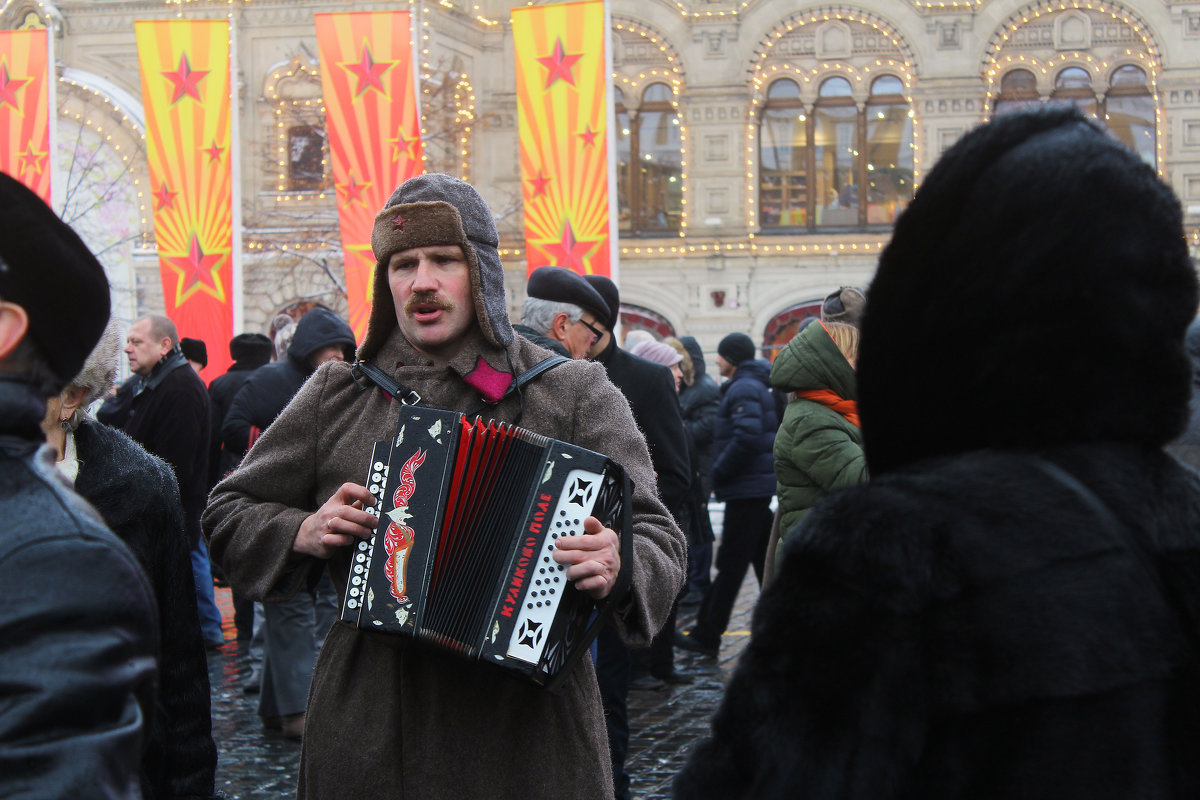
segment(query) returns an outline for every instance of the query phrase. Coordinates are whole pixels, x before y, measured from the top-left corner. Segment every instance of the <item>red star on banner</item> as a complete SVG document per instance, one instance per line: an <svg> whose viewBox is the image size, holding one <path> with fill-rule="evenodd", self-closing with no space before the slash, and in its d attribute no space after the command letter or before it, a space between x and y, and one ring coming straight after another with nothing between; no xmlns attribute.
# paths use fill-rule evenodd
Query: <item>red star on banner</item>
<svg viewBox="0 0 1200 800"><path fill-rule="evenodd" d="M172 105L187 95L200 102L199 82L210 72L206 70L192 70L186 52L181 57L178 69L174 72L165 72L161 74L173 83Z"/></svg>
<svg viewBox="0 0 1200 800"><path fill-rule="evenodd" d="M416 158L414 146L418 144L420 140L415 137L410 139L405 137L403 128L400 128L397 133L397 137L393 139L388 140L392 147L392 161L395 162L400 160L401 155L407 156L410 160Z"/></svg>
<svg viewBox="0 0 1200 800"><path fill-rule="evenodd" d="M209 148L202 149L201 152L206 153L210 159L209 163L219 163L225 148L220 147L214 139Z"/></svg>
<svg viewBox="0 0 1200 800"><path fill-rule="evenodd" d="M16 96L16 92L30 82L33 78L11 78L7 62L0 62L0 106L8 106L17 111L21 110Z"/></svg>
<svg viewBox="0 0 1200 800"><path fill-rule="evenodd" d="M157 191L152 194L156 200L155 210L158 211L174 207L174 199L178 193L170 191L165 183L162 183Z"/></svg>
<svg viewBox="0 0 1200 800"><path fill-rule="evenodd" d="M388 94L383 84L382 77L396 62L375 62L369 47L364 41L361 57L359 61L339 64L358 78L358 82L355 92L355 99L361 96L369 89L375 89L387 98Z"/></svg>
<svg viewBox="0 0 1200 800"><path fill-rule="evenodd" d="M557 39L552 55L535 59L548 69L545 87L547 89L560 79L574 86L574 78L571 69L583 56L582 54L566 54L561 39Z"/></svg>
<svg viewBox="0 0 1200 800"><path fill-rule="evenodd" d="M177 274L176 307L180 306L198 290L209 294L221 302L225 302L225 295L218 271L226 256L224 252L215 252L205 253L197 235L193 231L188 252L183 255L170 256L164 255L163 259Z"/></svg>
<svg viewBox="0 0 1200 800"><path fill-rule="evenodd" d="M534 199L546 192L548 183L553 179L543 175L540 168L536 178L529 180L533 194Z"/></svg>
<svg viewBox="0 0 1200 800"><path fill-rule="evenodd" d="M599 133L600 132L592 130L590 124L589 124L583 133L577 134L584 142L584 147L589 147L594 146Z"/></svg>
<svg viewBox="0 0 1200 800"><path fill-rule="evenodd" d="M551 263L584 274L588 274L587 263L587 258L600 242L597 240L581 241L577 239L569 220L564 223L562 238L557 242L552 242L540 245L545 252L552 257Z"/></svg>
<svg viewBox="0 0 1200 800"><path fill-rule="evenodd" d="M343 193L344 202L348 205L357 202L365 206L366 204L363 195L364 190L372 185L370 182L362 183L357 182L351 172L348 183L337 184L336 188Z"/></svg>
<svg viewBox="0 0 1200 800"><path fill-rule="evenodd" d="M37 175L41 175L44 169L45 163L48 153L35 150L32 142L29 142L26 151L20 155L20 161L19 172L22 173L31 170Z"/></svg>

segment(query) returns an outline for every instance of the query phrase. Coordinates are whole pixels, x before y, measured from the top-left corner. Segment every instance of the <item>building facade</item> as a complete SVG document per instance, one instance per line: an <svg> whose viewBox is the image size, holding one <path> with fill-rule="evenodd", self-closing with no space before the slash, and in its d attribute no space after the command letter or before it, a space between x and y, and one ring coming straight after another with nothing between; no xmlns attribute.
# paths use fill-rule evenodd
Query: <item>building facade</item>
<svg viewBox="0 0 1200 800"><path fill-rule="evenodd" d="M1200 1L1187 0L876 0L777 3L766 0L612 0L610 6L617 135L620 282L626 326L697 337L709 352L728 331L746 331L771 354L826 294L841 285L867 285L895 219L938 156L969 128L1005 110L1032 103L1071 102L1093 115L1155 167L1182 198L1192 252L1200 254ZM496 214L514 316L522 301L525 270L510 4L493 0L346 0L337 4L291 0L7 0L0 9L0 26L51 28L57 74L59 198L64 214L99 253L117 290L117 311L127 319L164 308L154 243L133 22L140 19L229 18L234 30L243 244L243 330L267 332L278 312L298 314L315 304L346 312L335 197L328 162L313 12L411 8L420 52L420 85L427 168L461 176L478 187Z"/></svg>

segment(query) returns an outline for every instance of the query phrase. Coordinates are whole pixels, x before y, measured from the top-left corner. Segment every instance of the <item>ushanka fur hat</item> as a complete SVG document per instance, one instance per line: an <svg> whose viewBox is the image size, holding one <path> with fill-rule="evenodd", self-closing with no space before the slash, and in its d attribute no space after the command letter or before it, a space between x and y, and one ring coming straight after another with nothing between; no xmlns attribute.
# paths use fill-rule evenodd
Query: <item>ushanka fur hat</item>
<svg viewBox="0 0 1200 800"><path fill-rule="evenodd" d="M398 187L375 218L371 242L376 261L373 285L375 298L366 335L358 353L359 359L368 360L375 354L398 323L388 281L388 263L394 253L416 247L453 244L461 246L468 262L476 317L486 339L494 345L505 348L512 343L514 335L506 310L503 269L498 254L498 236L491 211L476 190L464 181L444 174L431 173L411 178Z"/></svg>
<svg viewBox="0 0 1200 800"><path fill-rule="evenodd" d="M1159 446L1176 436L1186 420L1192 370L1184 349L1184 333L1197 311L1197 278L1188 255L1179 201L1150 165L1071 106L1007 114L970 132L946 152L929 173L899 220L868 293L859 354L858 384L865 453L873 476L924 458L988 448L1032 449L1066 443L1125 442Z"/></svg>

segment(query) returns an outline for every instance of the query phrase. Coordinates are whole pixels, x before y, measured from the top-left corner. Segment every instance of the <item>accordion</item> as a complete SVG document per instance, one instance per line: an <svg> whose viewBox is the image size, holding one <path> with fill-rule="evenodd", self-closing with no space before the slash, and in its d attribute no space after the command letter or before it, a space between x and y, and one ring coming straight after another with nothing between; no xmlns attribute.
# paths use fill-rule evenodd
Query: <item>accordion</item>
<svg viewBox="0 0 1200 800"><path fill-rule="evenodd" d="M372 537L356 544L341 612L342 620L365 630L411 637L471 659L491 663L552 689L586 650L629 583L631 555L631 488L623 468L600 454L504 423L467 420L461 413L404 405L394 438L374 445L366 484L377 499L378 524ZM622 567L613 591L600 605L573 587L552 555L557 539L581 534L588 515L619 533Z"/></svg>

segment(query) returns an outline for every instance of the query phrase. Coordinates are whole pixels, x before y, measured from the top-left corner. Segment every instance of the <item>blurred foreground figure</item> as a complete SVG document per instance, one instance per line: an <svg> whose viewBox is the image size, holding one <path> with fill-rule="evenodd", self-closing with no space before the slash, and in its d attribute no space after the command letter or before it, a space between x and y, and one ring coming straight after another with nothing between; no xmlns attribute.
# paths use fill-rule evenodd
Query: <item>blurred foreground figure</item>
<svg viewBox="0 0 1200 800"><path fill-rule="evenodd" d="M1182 342L1197 305L1197 281L1183 239L1180 204L1151 168L1073 109L1057 108L1003 117L969 134L942 157L897 225L868 295L859 359L859 403L870 483L833 494L818 504L787 538L776 580L760 598L750 643L714 720L713 738L698 747L676 785L678 797L924 798L1153 798L1200 797L1200 642L1195 615L1200 605L1200 478L1162 453L1186 420L1191 369Z"/></svg>

